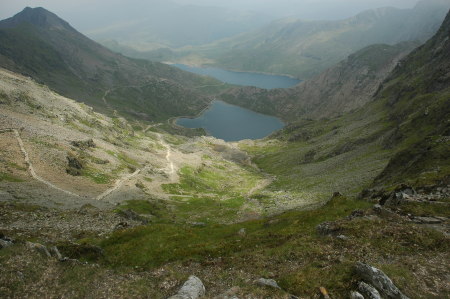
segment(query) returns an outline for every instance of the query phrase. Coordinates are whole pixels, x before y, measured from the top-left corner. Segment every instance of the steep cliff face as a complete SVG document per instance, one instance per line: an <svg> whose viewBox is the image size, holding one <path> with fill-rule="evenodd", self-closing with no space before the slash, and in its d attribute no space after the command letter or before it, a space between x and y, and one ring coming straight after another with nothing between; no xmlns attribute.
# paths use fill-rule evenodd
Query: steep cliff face
<svg viewBox="0 0 450 299"><path fill-rule="evenodd" d="M375 184L387 184L402 181L407 181L413 184L448 184L450 173L450 124L449 120L450 112L450 12L437 34L425 44L417 49L402 61L383 84L375 99L382 103L387 113L389 122L393 128L389 140L390 146L399 146L404 149L393 157L386 168L375 180Z"/></svg>
<svg viewBox="0 0 450 299"><path fill-rule="evenodd" d="M393 46L385 45L375 45L367 47L351 55L340 63L308 81L304 81L294 88L283 90L263 90L255 88L236 88L225 93L221 96L225 101L265 113L276 115L288 121L296 120L300 118L312 118L316 119L334 117L361 107L370 101L381 83L395 67L398 61L410 52L418 44L410 42Z"/></svg>

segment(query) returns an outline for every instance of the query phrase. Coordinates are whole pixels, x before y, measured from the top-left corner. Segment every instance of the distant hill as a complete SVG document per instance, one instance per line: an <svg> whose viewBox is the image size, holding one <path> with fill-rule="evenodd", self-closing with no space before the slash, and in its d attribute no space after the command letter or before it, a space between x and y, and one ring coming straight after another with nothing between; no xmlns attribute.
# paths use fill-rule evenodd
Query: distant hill
<svg viewBox="0 0 450 299"><path fill-rule="evenodd" d="M267 72L292 75L302 79L310 78L340 61L349 55L369 45L383 43L392 45L404 41L416 40L423 43L434 34L438 29L450 7L450 0L422 0L412 9L383 8L366 11L348 19L336 21L306 21L294 19L283 19L275 22L263 28L196 49L187 51L186 55L196 53L204 58L206 63L234 70Z"/></svg>
<svg viewBox="0 0 450 299"><path fill-rule="evenodd" d="M0 22L0 66L29 76L62 94L88 104L99 110L111 113L115 110L125 115L152 121L162 120L178 115L192 115L204 108L211 99L197 91L199 86L219 84L216 80L187 73L163 64L128 58L112 52L84 36L59 17L43 8L26 8L13 17Z"/></svg>
<svg viewBox="0 0 450 299"><path fill-rule="evenodd" d="M175 48L186 46L194 46L213 42L225 38L256 29L269 23L273 18L260 13L252 12L242 12L222 7L190 5L184 5L165 0L146 2L147 1L131 0L125 9L122 3L116 6L114 2L108 6L108 12L111 16L102 15L101 9L88 11L95 11L95 15L89 15L89 20L99 20L83 28L82 32L97 41L114 40L124 45L141 50L145 50L170 47ZM132 20L128 17L132 15Z"/></svg>
<svg viewBox="0 0 450 299"><path fill-rule="evenodd" d="M405 42L392 46L381 44L369 46L351 55L341 62L309 80L305 81L290 89L281 89L267 90L251 87L242 87L231 89L220 95L221 99L230 103L254 110L263 113L275 115L287 121L294 121L302 118L317 119L335 117L359 108L371 101L379 86L394 68L398 61L419 45L414 42Z"/></svg>

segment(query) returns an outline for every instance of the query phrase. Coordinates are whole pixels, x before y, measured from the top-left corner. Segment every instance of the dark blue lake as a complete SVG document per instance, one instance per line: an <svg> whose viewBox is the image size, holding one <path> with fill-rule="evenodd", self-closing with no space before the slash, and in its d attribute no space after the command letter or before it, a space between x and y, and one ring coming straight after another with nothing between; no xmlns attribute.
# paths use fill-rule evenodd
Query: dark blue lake
<svg viewBox="0 0 450 299"><path fill-rule="evenodd" d="M245 139L258 139L263 138L271 134L271 133L284 127L284 122L275 117L265 115L220 101L213 101L210 107L202 113L199 117L191 119L187 118L181 118L177 119L176 124L182 126L190 128L203 128L211 135L217 138L227 141L237 141Z"/></svg>
<svg viewBox="0 0 450 299"><path fill-rule="evenodd" d="M253 86L266 89L283 88L287 88L292 87L301 82L300 80L286 76L265 74L259 73L230 71L212 67L195 67L182 64L175 64L171 65L183 70L202 75L210 76L226 83L245 86Z"/></svg>

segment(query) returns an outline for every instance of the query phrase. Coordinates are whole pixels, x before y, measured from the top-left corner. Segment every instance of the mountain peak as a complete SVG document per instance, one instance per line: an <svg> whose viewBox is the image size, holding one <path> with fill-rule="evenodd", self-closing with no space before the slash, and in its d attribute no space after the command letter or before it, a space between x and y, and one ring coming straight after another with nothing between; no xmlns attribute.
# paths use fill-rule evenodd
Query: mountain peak
<svg viewBox="0 0 450 299"><path fill-rule="evenodd" d="M29 23L35 26L44 28L49 29L61 29L74 30L68 23L60 18L55 14L49 11L42 7L30 8L32 7L27 7L12 17L7 19L0 22L0 27L14 27L22 23Z"/></svg>

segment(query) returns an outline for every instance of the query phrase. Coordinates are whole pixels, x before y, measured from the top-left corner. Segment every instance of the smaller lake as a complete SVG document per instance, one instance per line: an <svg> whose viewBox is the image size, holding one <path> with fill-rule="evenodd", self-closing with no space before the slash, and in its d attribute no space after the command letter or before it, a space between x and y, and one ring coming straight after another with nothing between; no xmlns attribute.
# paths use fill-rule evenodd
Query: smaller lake
<svg viewBox="0 0 450 299"><path fill-rule="evenodd" d="M206 110L198 117L193 119L187 118L178 118L175 124L189 128L203 128L211 135L217 138L227 141L237 141L247 139L258 139L263 138L271 134L271 133L284 127L284 123L279 119L275 117L265 115L220 101L213 101L210 107Z"/></svg>
<svg viewBox="0 0 450 299"><path fill-rule="evenodd" d="M247 86L253 86L266 89L283 88L287 88L292 87L301 82L300 80L286 76L265 74L259 73L230 71L218 68L210 67L197 67L180 64L171 65L177 67L183 70L202 75L206 75L217 79L223 82L236 85Z"/></svg>

